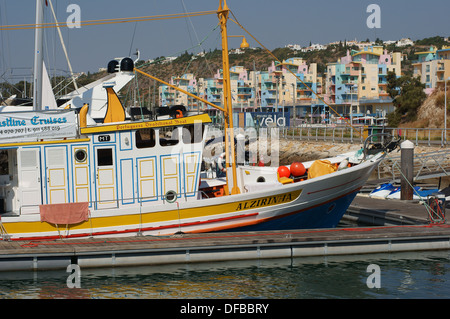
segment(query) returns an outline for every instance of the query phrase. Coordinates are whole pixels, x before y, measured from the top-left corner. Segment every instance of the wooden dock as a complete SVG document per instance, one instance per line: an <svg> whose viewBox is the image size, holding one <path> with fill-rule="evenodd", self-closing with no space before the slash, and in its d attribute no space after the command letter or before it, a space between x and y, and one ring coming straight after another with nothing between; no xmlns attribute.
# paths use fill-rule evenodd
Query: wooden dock
<svg viewBox="0 0 450 319"><path fill-rule="evenodd" d="M0 271L55 269L66 269L69 264L77 264L81 267L109 267L187 263L275 258L292 258L306 256L316 256L379 253L407 251L450 249L450 224L434 225L386 226L284 231L228 233L186 234L164 237L138 236L115 238L64 239L49 241L0 241Z"/></svg>
<svg viewBox="0 0 450 319"><path fill-rule="evenodd" d="M425 225L429 223L429 213L425 205L416 200L410 201L405 201L393 199L388 200L384 199L371 198L363 195L357 195L344 216L343 221L347 220L353 222L364 225L378 226L395 225Z"/></svg>
<svg viewBox="0 0 450 319"><path fill-rule="evenodd" d="M371 225L362 227L340 227L333 229L322 229L256 232L224 232L201 234L182 234L170 236L134 236L109 238L63 239L43 241L0 241L0 271L58 269L65 269L72 264L78 264L81 268L94 267L111 267L205 262L239 260L250 260L272 258L293 258L297 257L358 254L450 249L450 225L446 223L436 224L429 224L426 207L415 202L373 199L366 196L356 196L345 218Z"/></svg>

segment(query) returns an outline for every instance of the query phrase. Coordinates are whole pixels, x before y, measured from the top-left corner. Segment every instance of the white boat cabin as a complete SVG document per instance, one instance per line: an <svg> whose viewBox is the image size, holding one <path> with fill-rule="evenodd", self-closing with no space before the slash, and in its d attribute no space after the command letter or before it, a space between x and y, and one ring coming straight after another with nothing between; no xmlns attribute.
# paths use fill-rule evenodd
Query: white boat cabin
<svg viewBox="0 0 450 319"><path fill-rule="evenodd" d="M24 118L24 126L10 126L10 136L2 134L5 130L0 119L0 210L11 215L39 213L39 205L78 202L89 202L90 209L97 210L116 208L135 207L146 204L150 205L179 199L188 200L197 199L203 147L203 139L206 134L205 123L211 121L206 114L178 119L101 124L85 127L77 125L76 111L2 113L0 116L14 120ZM34 128L36 133L29 133L19 136L14 133L17 128L27 131ZM34 118L52 119L38 124L31 124ZM52 133L64 131L64 136ZM66 129L65 124L69 124L70 128Z"/></svg>

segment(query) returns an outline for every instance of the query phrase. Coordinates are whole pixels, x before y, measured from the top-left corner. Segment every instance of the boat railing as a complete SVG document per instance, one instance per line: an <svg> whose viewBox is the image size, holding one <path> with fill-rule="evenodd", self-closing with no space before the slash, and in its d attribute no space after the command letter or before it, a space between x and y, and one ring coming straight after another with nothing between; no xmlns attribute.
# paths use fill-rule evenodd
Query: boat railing
<svg viewBox="0 0 450 319"><path fill-rule="evenodd" d="M438 177L450 176L450 150L445 149L437 151L424 153L418 153L414 154L413 170L414 176L414 180L420 180ZM396 180L400 179L402 173L401 170L401 155L393 153L389 155L381 162L377 168L378 179L390 177L392 180Z"/></svg>
<svg viewBox="0 0 450 319"><path fill-rule="evenodd" d="M443 147L447 146L448 132L450 129L438 128L394 128L380 125L368 126L353 126L353 127L322 124L309 125L301 125L280 127L280 137L288 139L296 139L306 141L330 141L334 143L363 143L366 136L377 133L388 133L395 137L398 137L402 140L409 140L417 146L421 145L432 146L439 146Z"/></svg>
<svg viewBox="0 0 450 319"><path fill-rule="evenodd" d="M5 241L9 241L11 238L11 237L6 230L2 222L1 221L1 217L0 219L0 239Z"/></svg>

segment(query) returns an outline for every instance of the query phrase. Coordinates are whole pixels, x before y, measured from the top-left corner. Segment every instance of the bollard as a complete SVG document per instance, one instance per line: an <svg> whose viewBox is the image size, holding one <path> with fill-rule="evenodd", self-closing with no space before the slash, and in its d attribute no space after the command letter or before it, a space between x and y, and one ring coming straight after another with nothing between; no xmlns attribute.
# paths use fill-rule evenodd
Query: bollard
<svg viewBox="0 0 450 319"><path fill-rule="evenodd" d="M408 140L407 140L400 144L401 150L401 173L402 171L401 180L401 195L400 200L413 200L413 173L414 165L413 167L414 155L414 143Z"/></svg>

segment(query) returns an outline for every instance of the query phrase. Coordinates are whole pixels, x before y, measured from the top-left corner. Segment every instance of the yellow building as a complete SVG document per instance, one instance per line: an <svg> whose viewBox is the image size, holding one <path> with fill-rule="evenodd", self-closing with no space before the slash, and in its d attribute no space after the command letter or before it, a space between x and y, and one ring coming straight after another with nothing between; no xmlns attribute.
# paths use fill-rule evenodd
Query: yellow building
<svg viewBox="0 0 450 319"><path fill-rule="evenodd" d="M450 76L450 46L443 46L442 50L437 50L437 55L436 78L436 87L444 89L445 81L449 82ZM449 83L446 84L449 85ZM449 90L449 88L446 89Z"/></svg>
<svg viewBox="0 0 450 319"><path fill-rule="evenodd" d="M387 92L387 72L394 72L397 76L401 76L401 53L397 52L389 53L380 46L369 46L360 51L347 52L346 56L341 58L337 63L328 64L325 83L326 89L326 102L330 104L339 115L332 112L329 113L335 117L355 117L368 115L377 116L381 116L393 111L393 105L392 100Z"/></svg>

